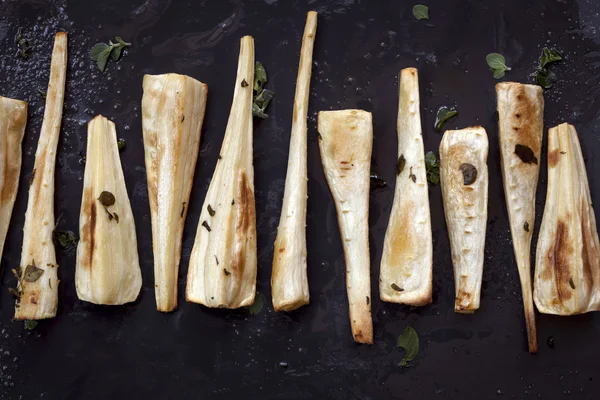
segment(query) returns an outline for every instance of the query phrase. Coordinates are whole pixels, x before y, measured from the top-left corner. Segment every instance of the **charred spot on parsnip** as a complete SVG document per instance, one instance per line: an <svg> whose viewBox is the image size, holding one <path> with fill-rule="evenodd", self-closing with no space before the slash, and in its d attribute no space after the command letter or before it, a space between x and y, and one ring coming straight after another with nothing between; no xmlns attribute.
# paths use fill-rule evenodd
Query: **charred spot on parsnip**
<svg viewBox="0 0 600 400"><path fill-rule="evenodd" d="M202 225L208 232L212 232L210 231L212 230L207 221L203 221L202 224Z"/></svg>
<svg viewBox="0 0 600 400"><path fill-rule="evenodd" d="M466 186L472 185L476 180L477 178L477 170L475 166L469 163L465 163L461 164L460 169L463 175L463 184Z"/></svg>
<svg viewBox="0 0 600 400"><path fill-rule="evenodd" d="M212 205L208 204L207 209L208 212L211 217L215 215L215 210L210 206Z"/></svg>
<svg viewBox="0 0 600 400"><path fill-rule="evenodd" d="M23 280L24 280L28 282L35 282L43 275L44 271L35 265L35 261L33 261L33 263L27 266L23 275Z"/></svg>
<svg viewBox="0 0 600 400"><path fill-rule="evenodd" d="M103 191L98 198L101 204L105 207L109 207L115 204L115 199L114 195L110 192L106 191Z"/></svg>
<svg viewBox="0 0 600 400"><path fill-rule="evenodd" d="M406 160L404 156L405 155L400 155L398 159L397 166L397 175L400 175L404 169L406 164Z"/></svg>
<svg viewBox="0 0 600 400"><path fill-rule="evenodd" d="M514 153L525 163L530 164L532 163L537 165L538 164L538 160L535 156L533 150L529 147L525 145L520 144L516 144Z"/></svg>

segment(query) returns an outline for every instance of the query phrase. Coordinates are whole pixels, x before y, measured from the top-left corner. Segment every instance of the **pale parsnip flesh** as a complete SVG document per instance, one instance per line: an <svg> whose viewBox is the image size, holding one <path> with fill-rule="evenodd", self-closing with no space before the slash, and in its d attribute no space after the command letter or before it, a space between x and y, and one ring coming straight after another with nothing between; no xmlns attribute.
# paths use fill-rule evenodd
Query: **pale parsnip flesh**
<svg viewBox="0 0 600 400"><path fill-rule="evenodd" d="M273 304L275 311L290 311L309 303L309 295L307 274L306 225L307 199L307 120L312 64L312 57L317 26L317 13L312 11L308 13L302 43L296 88L286 181L281 214L274 248L271 283L272 289Z"/></svg>
<svg viewBox="0 0 600 400"><path fill-rule="evenodd" d="M440 180L446 221L450 242L455 282L455 311L459 313L472 313L479 308L484 262L484 254L487 220L488 188L488 171L487 167L488 147L487 132L481 127L473 127L460 130L445 132L440 145Z"/></svg>
<svg viewBox="0 0 600 400"><path fill-rule="evenodd" d="M4 245L10 222L13 208L18 190L18 183L21 169L22 155L22 150L21 146L27 121L27 112L28 106L26 102L0 96L0 258L2 255Z"/></svg>
<svg viewBox="0 0 600 400"><path fill-rule="evenodd" d="M135 301L139 294L142 282L137 246L137 242L134 219L126 187L118 149L115 125L104 117L99 115L89 122L84 183L79 223L80 227L80 238L77 248L77 257L75 279L78 299L97 304L119 305ZM111 193L115 199L114 204L105 208L99 199L104 191Z"/></svg>
<svg viewBox="0 0 600 400"><path fill-rule="evenodd" d="M25 216L23 243L20 268L20 276L17 289L19 295L15 307L15 319L35 320L55 317L58 303L58 283L56 256L52 237L55 225L54 214L54 179L57 147L62 118L67 64L67 33L59 32L55 37L52 55L50 76L46 98L43 121L35 157L35 163L28 195L28 204Z"/></svg>
<svg viewBox="0 0 600 400"><path fill-rule="evenodd" d="M252 37L246 36L241 39L239 58L232 106L220 154L201 212L194 245L190 258L187 281L186 296L187 301L202 304L209 307L234 308L251 305L255 299L257 266L256 222L254 192L252 103L253 99L252 83L254 79L254 42Z"/></svg>
<svg viewBox="0 0 600 400"><path fill-rule="evenodd" d="M155 290L157 309L163 312L170 312L177 308L177 286L183 231L198 153L205 110L208 89L206 85L188 76L170 73L161 75L145 75L143 80L142 121L149 202L151 211L154 264Z"/></svg>
<svg viewBox="0 0 600 400"><path fill-rule="evenodd" d="M539 168L543 131L543 116L544 102L541 86L504 82L496 85L498 107L500 152L504 189L516 261L520 277L528 339L529 351L533 353L537 352L537 339L532 291L531 272L531 241L534 229L535 215L535 201L539 172Z"/></svg>
<svg viewBox="0 0 600 400"><path fill-rule="evenodd" d="M346 281L350 319L353 337L356 342L370 344L374 341L370 301L371 297L370 284L370 260L368 236L369 193L370 189L370 169L373 134L371 113L360 110L342 110L340 111L323 111L318 114L319 145L324 172L335 203L346 264Z"/></svg>
<svg viewBox="0 0 600 400"><path fill-rule="evenodd" d="M594 211L592 205L586 169L577 133L572 125L565 123L549 130L548 141L548 184L545 208L537 245L534 284L534 299L538 309L542 313L562 315L571 315L600 310L600 247Z"/></svg>
<svg viewBox="0 0 600 400"><path fill-rule="evenodd" d="M380 269L380 299L385 301L418 306L429 304L432 300L432 237L428 190L420 115L418 73L415 68L407 68L400 71L399 86L399 101L397 125L398 137L398 163L396 185L391 213L384 241L384 246Z"/></svg>

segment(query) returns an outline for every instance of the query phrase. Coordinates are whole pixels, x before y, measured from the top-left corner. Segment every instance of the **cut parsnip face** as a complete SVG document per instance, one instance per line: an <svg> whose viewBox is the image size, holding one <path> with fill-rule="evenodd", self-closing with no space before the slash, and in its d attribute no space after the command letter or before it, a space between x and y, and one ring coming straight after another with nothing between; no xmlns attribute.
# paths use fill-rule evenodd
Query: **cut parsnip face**
<svg viewBox="0 0 600 400"><path fill-rule="evenodd" d="M313 49L317 25L317 13L313 11L308 13L302 44L296 90L285 189L281 214L274 250L271 282L272 290L273 304L275 311L290 311L309 303L309 295L307 275L306 225L307 195L307 119Z"/></svg>
<svg viewBox="0 0 600 400"><path fill-rule="evenodd" d="M251 36L241 38L241 44L232 106L220 154L201 212L194 245L190 258L187 281L186 296L187 301L202 304L209 307L234 308L251 305L254 301L256 289L257 259L253 160L252 83L254 79L254 42Z"/></svg>
<svg viewBox="0 0 600 400"><path fill-rule="evenodd" d="M99 115L89 122L83 194L80 215L80 238L77 249L77 259L75 277L77 294L79 299L97 304L112 305L119 305L135 301L141 288L142 280L137 247L135 224L127 192L119 155L115 125L104 117Z"/></svg>
<svg viewBox="0 0 600 400"><path fill-rule="evenodd" d="M515 255L520 278L528 336L529 351L533 353L537 352L537 340L531 278L531 241L534 229L535 213L535 201L539 172L539 163L543 132L543 116L544 102L541 86L504 82L496 85L498 108L500 151L504 189Z"/></svg>
<svg viewBox="0 0 600 400"><path fill-rule="evenodd" d="M455 312L460 313L472 313L479 308L484 259L484 253L487 219L488 187L488 171L487 167L488 141L486 131L481 127L473 127L460 130L445 132L440 147L440 179L445 215L450 242L455 281Z"/></svg>
<svg viewBox="0 0 600 400"><path fill-rule="evenodd" d="M418 74L416 68L407 68L400 71L399 86L399 102L397 126L398 136L398 157L396 185L390 218L385 237L380 272L380 299L385 301L418 306L429 304L432 300L432 236L427 181L419 106L419 95Z"/></svg>
<svg viewBox="0 0 600 400"><path fill-rule="evenodd" d="M18 189L18 183L21 169L22 155L21 145L25 130L27 119L27 103L23 101L8 98L0 96L0 213L0 258L2 255L3 249Z"/></svg>
<svg viewBox="0 0 600 400"><path fill-rule="evenodd" d="M151 211L154 263L155 290L157 310L168 313L177 307L177 285L183 230L198 152L207 96L207 86L191 77L175 74L145 75L143 80L142 121L149 200Z"/></svg>
<svg viewBox="0 0 600 400"><path fill-rule="evenodd" d="M373 330L370 301L371 297L370 286L370 258L368 238L368 222L370 179L370 169L373 134L371 113L360 110L343 110L339 111L323 111L318 114L318 131L320 135L319 145L324 172L335 203L346 264L346 283L352 332L355 342L371 344L373 340Z"/></svg>
<svg viewBox="0 0 600 400"><path fill-rule="evenodd" d="M25 216L23 243L20 266L17 271L18 279L17 292L18 296L15 306L15 319L35 320L55 317L58 303L58 284L56 256L53 242L54 218L54 181L56 154L62 118L67 64L67 33L59 32L55 37L51 61L51 68L42 126L35 157L35 162L29 189L27 210Z"/></svg>
<svg viewBox="0 0 600 400"><path fill-rule="evenodd" d="M564 123L549 130L548 141L548 185L545 208L537 245L534 285L534 299L539 311L543 313L562 315L571 315L600 310L600 248L594 211L592 205L587 175L582 153L576 130L572 125Z"/></svg>

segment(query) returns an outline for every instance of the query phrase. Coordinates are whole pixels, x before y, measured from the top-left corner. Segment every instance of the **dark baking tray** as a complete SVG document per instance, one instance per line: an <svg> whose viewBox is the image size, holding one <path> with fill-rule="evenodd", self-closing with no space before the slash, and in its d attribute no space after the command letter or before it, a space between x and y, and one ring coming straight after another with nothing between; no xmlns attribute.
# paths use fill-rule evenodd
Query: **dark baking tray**
<svg viewBox="0 0 600 400"><path fill-rule="evenodd" d="M569 394L575 398L597 398L599 391L600 318L596 313L566 318L538 315L539 354L527 354L520 290L503 196L498 153L494 80L485 62L486 53L502 52L512 68L505 79L528 82L543 46L556 46L564 52L565 60L554 67L559 82L546 93L545 127L567 120L577 126L587 164L593 200L599 200L598 147L600 95L600 3L593 0L421 1L430 6L430 21L415 21L408 1L313 0L199 1L132 0L76 1L8 0L0 3L0 95L27 100L30 106L19 192L2 260L4 267L0 300L0 399L291 399L558 398ZM136 221L144 286L138 302L122 307L100 307L77 300L74 284L75 250L58 252L60 291L58 317L40 323L33 332L24 331L23 322L12 322L13 303L6 289L15 282L8 270L19 263L27 188L43 114L43 101L36 89L46 87L53 34L59 30L69 31L69 67L64 117L57 158L55 206L60 228L77 232L84 166L78 160L86 142L86 123L99 112L113 120L128 146L121 156ZM452 309L455 289L439 186L430 189L434 245L434 304L418 308L380 302L377 287L382 246L393 195L396 155L397 73L408 65L419 68L425 150L437 150L441 137L433 128L437 107L456 104L461 112L446 128L483 124L490 136L489 218L481 309L473 315L456 315ZM254 145L259 266L258 289L268 301L260 314L252 317L245 311L213 310L184 302L183 291L189 254L193 244L199 213L218 155L231 103L240 36L254 35L257 57L270 73L268 87L277 93L267 120L255 122ZM151 235L140 117L142 75L167 72L185 73L209 84L208 106L185 231L179 282L179 310L166 315L155 311ZM388 182L388 188L372 191L370 213L371 276L375 345L369 346L353 344L348 318L343 257L333 204L319 161L315 117L320 109L360 108L374 112L373 169ZM294 313L274 313L270 301L271 259L283 192L298 57L306 11L320 11L310 103L309 140L308 260L311 303ZM110 63L105 74L99 73L87 54L92 45L119 35L134 44L119 63ZM396 348L396 338L410 324L421 334L421 353L411 369L397 367L403 353ZM19 25L33 41L32 57L23 61L16 57L13 38ZM543 210L547 177L544 143L537 209L536 233ZM547 346L547 337L554 337L555 348Z"/></svg>

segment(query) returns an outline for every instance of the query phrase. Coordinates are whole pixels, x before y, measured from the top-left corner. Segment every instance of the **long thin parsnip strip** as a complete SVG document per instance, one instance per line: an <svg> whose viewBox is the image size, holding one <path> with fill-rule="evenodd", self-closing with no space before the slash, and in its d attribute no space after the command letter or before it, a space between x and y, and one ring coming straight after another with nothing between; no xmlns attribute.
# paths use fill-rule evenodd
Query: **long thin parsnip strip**
<svg viewBox="0 0 600 400"><path fill-rule="evenodd" d="M80 216L80 239L77 249L77 260L75 277L77 294L79 299L97 304L118 305L135 301L141 288L142 280L137 247L135 225L119 155L115 125L100 114L88 123L88 132L87 153L82 201Z"/></svg>
<svg viewBox="0 0 600 400"><path fill-rule="evenodd" d="M177 308L177 284L183 231L198 153L208 89L206 85L190 77L171 73L160 75L145 75L143 81L142 122L149 201L151 210L156 303L158 311L169 312Z"/></svg>
<svg viewBox="0 0 600 400"><path fill-rule="evenodd" d="M234 308L250 305L254 302L256 287L257 261L255 204L254 195L254 174L252 158L253 145L252 106L254 71L254 42L252 37L246 36L241 39L238 65L232 106L220 154L201 212L194 246L190 257L187 281L186 297L187 301L199 303L209 307Z"/></svg>
<svg viewBox="0 0 600 400"><path fill-rule="evenodd" d="M275 311L290 311L309 303L309 295L307 275L306 225L307 193L307 120L313 50L317 26L317 13L312 11L308 13L302 42L294 105L287 174L280 221L274 246L274 250L271 283L272 289L273 304Z"/></svg>
<svg viewBox="0 0 600 400"><path fill-rule="evenodd" d="M504 82L496 85L498 107L500 152L504 189L515 255L520 278L528 338L529 353L534 353L538 350L531 277L531 243L535 219L535 201L543 132L543 116L544 102L541 86Z"/></svg>
<svg viewBox="0 0 600 400"><path fill-rule="evenodd" d="M393 302L418 306L432 303L432 235L426 172L419 106L419 95L418 74L416 68L405 68L400 73L399 85L398 132L398 159L396 185L392 209L385 237L380 272L380 296L383 301Z"/></svg>
<svg viewBox="0 0 600 400"><path fill-rule="evenodd" d="M21 145L25 130L27 119L27 112L28 106L26 102L12 99L0 96L0 258L2 255L3 249L17 193L22 159L22 150Z"/></svg>
<svg viewBox="0 0 600 400"><path fill-rule="evenodd" d="M488 188L488 170L487 166L488 148L488 140L486 132L482 127L472 127L460 130L445 132L440 145L440 180L445 214L450 242L455 281L455 311L459 313L472 313L479 308L484 262L484 254L487 220Z"/></svg>
<svg viewBox="0 0 600 400"><path fill-rule="evenodd" d="M350 318L353 337L356 342L370 344L374 341L370 301L371 297L370 284L370 257L368 235L369 193L370 189L370 169L373 134L371 113L361 110L321 111L318 116L318 131L320 135L319 145L324 172L336 206L339 227L343 245L346 267L346 281Z"/></svg>
<svg viewBox="0 0 600 400"><path fill-rule="evenodd" d="M28 197L28 205L25 217L23 245L17 290L19 296L15 306L15 319L35 320L55 317L58 303L58 284L56 256L52 236L55 225L54 214L54 179L57 147L62 118L67 64L67 32L56 33L52 55L50 76L47 93L43 122L36 152L35 161Z"/></svg>
<svg viewBox="0 0 600 400"><path fill-rule="evenodd" d="M545 208L537 245L534 284L534 300L539 311L543 313L562 315L571 315L600 310L600 247L594 211L592 205L586 169L577 133L572 125L565 123L549 130L548 141L548 184Z"/></svg>

